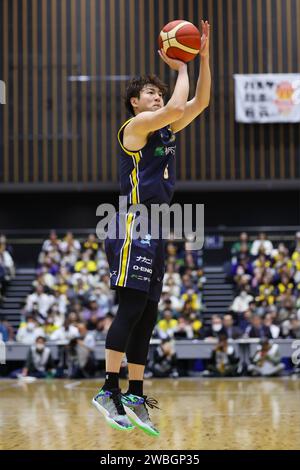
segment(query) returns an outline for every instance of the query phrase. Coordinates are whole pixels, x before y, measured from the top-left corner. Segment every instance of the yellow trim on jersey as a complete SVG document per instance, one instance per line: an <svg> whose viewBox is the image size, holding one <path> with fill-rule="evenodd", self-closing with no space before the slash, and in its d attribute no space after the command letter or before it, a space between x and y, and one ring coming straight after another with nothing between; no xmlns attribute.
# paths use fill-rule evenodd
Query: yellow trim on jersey
<svg viewBox="0 0 300 470"><path fill-rule="evenodd" d="M138 186L139 182L138 165L139 159L138 161L135 157L131 157L133 158L134 168L131 173L130 176L130 180L132 187L130 201L132 204L136 204L140 203Z"/></svg>
<svg viewBox="0 0 300 470"><path fill-rule="evenodd" d="M131 118L126 121L125 121L119 130L117 136L119 143L124 152L128 154L130 156L134 156L139 152L135 152L128 150L124 147L122 142L120 138L120 134L121 132L125 127L133 118Z"/></svg>
<svg viewBox="0 0 300 470"><path fill-rule="evenodd" d="M130 251L132 239L131 240L132 235L131 233L133 226L134 216L133 212L127 215L126 226L126 236L120 255L120 264L118 277L116 283L119 287L124 287L126 280L126 275L130 258Z"/></svg>
<svg viewBox="0 0 300 470"><path fill-rule="evenodd" d="M122 125L118 132L117 137L120 145L123 151L133 159L134 168L133 169L129 177L132 188L132 190L130 196L130 203L134 204L138 204L140 202L139 195L139 190L138 186L139 182L138 168L138 164L141 158L140 151L135 151L137 152L130 151L125 148L120 138L120 134L121 132L125 127L133 118L130 118Z"/></svg>

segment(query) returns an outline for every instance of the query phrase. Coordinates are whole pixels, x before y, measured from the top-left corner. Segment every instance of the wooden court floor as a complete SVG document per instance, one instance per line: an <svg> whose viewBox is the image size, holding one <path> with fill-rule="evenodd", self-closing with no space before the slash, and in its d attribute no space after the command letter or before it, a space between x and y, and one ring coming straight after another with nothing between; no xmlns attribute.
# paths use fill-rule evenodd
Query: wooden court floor
<svg viewBox="0 0 300 470"><path fill-rule="evenodd" d="M97 390L99 382L95 380L72 381L68 380L42 380L27 384L5 379L0 381L0 449L45 449L128 450L137 449L150 450L167 449L171 450L214 449L300 449L300 378L262 379L209 379L189 378L174 380L164 379L146 380L145 391L148 395L159 399L161 411L156 410L152 411L153 421L162 432L159 438L150 437L137 429L127 432L122 432L109 428L100 414L91 404L91 399ZM121 382L124 390L127 383Z"/></svg>

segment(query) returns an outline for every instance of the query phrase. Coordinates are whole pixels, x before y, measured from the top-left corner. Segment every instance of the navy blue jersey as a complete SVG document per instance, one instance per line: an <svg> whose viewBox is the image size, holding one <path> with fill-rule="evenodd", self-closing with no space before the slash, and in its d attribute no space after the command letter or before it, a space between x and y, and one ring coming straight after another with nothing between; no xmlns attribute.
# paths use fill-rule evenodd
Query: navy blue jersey
<svg viewBox="0 0 300 470"><path fill-rule="evenodd" d="M126 195L129 204L135 204L142 203L146 205L155 204L170 203L173 196L176 176L175 156L176 152L175 136L169 125L154 132L150 135L145 146L140 150L136 152L130 151L125 148L123 144L123 133L125 126L134 118L131 118L123 124L118 133L118 140L120 147L121 154L120 163L120 177L121 195Z"/></svg>

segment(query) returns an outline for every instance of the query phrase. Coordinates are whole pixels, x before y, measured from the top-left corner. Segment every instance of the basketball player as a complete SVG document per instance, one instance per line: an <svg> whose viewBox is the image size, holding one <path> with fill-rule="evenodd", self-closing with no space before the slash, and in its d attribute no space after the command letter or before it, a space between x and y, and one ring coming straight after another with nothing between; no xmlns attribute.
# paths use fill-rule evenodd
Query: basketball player
<svg viewBox="0 0 300 470"><path fill-rule="evenodd" d="M143 377L151 335L157 320L158 304L161 294L164 271L164 239L152 239L150 235L142 239L132 240L132 231L135 221L135 214L126 213L126 232L122 239L107 239L105 245L111 273L111 286L118 291L119 305L117 314L108 332L106 342L106 380L99 392L93 399L93 403L114 429L129 430L136 426L149 435L158 436L159 432L152 423L149 416L147 406L158 408L156 400L148 398L143 394ZM163 50L158 51L161 58L169 67L177 72L177 79L173 93L169 101L164 106L164 98L167 88L158 77L151 75L132 79L127 87L126 96L126 106L133 116L123 124L118 133L118 140L120 148L120 179L122 195L126 195L129 205L140 203L150 209L151 204L170 204L173 194L175 179L175 134L195 119L209 105L211 80L209 62L209 24L202 22L201 50L200 48L201 66L194 98L188 102L189 82L186 64L178 60L170 59ZM122 360L126 352L129 374L129 388L125 394L121 394L119 387L119 373ZM115 219L118 225L120 213Z"/></svg>

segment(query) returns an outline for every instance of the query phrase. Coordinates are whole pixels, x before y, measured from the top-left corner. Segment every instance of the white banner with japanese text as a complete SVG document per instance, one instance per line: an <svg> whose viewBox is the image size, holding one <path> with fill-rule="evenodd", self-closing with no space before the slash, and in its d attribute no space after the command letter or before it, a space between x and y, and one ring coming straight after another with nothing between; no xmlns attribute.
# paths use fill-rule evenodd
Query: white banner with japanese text
<svg viewBox="0 0 300 470"><path fill-rule="evenodd" d="M234 74L235 86L235 118L237 122L250 123L291 123L300 122L300 74Z"/></svg>

